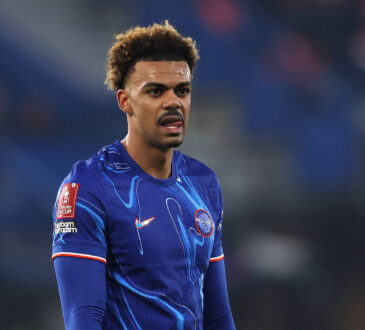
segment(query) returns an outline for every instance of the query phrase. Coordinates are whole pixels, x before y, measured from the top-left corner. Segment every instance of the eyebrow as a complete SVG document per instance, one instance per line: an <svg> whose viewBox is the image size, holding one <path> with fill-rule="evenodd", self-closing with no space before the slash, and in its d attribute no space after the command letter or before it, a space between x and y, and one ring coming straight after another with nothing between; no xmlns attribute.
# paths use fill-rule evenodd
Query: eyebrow
<svg viewBox="0 0 365 330"><path fill-rule="evenodd" d="M150 83L146 83L142 88L144 89L152 87L162 88L169 89L167 88L169 87L164 84L159 83L155 82L148 82ZM184 87L191 87L192 85L190 81L185 81L187 82L182 82L178 84L178 85L173 88L176 89L174 88Z"/></svg>

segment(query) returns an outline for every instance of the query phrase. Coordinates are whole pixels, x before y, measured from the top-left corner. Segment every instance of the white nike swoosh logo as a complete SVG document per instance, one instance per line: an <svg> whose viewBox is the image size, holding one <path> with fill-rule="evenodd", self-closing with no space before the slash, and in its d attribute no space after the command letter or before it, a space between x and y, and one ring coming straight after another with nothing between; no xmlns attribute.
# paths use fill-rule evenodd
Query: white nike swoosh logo
<svg viewBox="0 0 365 330"><path fill-rule="evenodd" d="M137 218L136 217L135 224L136 228L139 229L144 228L142 227L146 226L152 222L155 218L156 217L151 217L151 218L141 221Z"/></svg>

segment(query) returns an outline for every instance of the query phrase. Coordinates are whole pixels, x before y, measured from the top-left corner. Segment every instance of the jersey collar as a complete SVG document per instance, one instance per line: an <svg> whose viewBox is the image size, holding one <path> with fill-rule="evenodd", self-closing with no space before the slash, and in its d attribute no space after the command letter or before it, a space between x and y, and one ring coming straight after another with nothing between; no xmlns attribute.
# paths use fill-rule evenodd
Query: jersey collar
<svg viewBox="0 0 365 330"><path fill-rule="evenodd" d="M145 172L134 160L129 154L128 152L120 141L121 140L118 140L113 143L113 147L117 148L121 155L123 159L123 161L126 161L130 167L137 171L140 176L141 177L148 180L155 184L163 186L169 186L175 183L176 181L177 176L176 171L176 155L177 157L176 151L174 151L172 161L172 172L170 177L166 179L159 179L152 176Z"/></svg>

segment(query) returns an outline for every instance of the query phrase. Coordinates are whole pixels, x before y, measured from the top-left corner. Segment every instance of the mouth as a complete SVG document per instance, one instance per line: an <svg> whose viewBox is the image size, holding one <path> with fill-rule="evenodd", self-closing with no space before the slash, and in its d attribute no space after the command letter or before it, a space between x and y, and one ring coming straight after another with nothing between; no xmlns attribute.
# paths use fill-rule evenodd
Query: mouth
<svg viewBox="0 0 365 330"><path fill-rule="evenodd" d="M165 116L159 120L159 125L163 127L168 133L177 134L181 133L184 121L182 116L180 115L167 115Z"/></svg>

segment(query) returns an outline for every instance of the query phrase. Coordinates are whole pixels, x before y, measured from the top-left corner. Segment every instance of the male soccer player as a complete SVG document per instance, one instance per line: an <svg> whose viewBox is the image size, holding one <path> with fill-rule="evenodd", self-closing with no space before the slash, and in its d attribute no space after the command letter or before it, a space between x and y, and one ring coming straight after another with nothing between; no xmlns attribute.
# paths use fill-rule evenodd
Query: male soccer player
<svg viewBox="0 0 365 330"><path fill-rule="evenodd" d="M107 146L86 161L78 161L61 185L56 201L54 213L53 257L66 329L79 330L110 329L235 329L228 300L221 239L223 207L221 189L215 174L203 164L175 150L182 143L188 121L191 99L191 78L199 54L192 39L182 37L167 21L164 25L133 28L117 37L109 52L107 77L106 82L111 90L115 90L119 107L127 116L128 132L124 139Z"/></svg>

